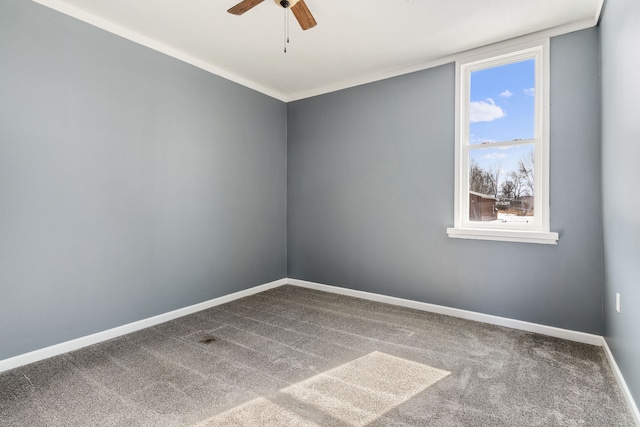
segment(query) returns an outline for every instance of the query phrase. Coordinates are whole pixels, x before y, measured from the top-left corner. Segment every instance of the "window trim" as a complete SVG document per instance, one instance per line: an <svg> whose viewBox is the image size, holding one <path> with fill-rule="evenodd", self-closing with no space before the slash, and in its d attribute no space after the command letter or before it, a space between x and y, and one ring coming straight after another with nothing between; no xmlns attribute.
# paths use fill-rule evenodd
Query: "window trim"
<svg viewBox="0 0 640 427"><path fill-rule="evenodd" d="M559 235L550 231L549 186L550 97L550 83L549 38L526 43L512 44L493 50L485 50L480 54L475 51L456 61L455 136L455 186L454 209L454 227L447 229L448 237L455 238L549 244L557 244ZM535 143L534 153L536 168L534 186L536 193L534 203L536 215L533 224L493 224L469 221L468 173L469 159L469 129L470 75L472 71L494 67L531 58L536 58L536 86L534 138L526 141L519 141L517 145Z"/></svg>

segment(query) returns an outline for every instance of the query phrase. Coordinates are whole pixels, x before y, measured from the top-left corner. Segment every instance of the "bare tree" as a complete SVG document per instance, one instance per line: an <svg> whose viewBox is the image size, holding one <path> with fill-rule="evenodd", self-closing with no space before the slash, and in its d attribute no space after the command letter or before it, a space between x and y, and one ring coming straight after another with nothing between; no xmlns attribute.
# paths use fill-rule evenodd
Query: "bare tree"
<svg viewBox="0 0 640 427"><path fill-rule="evenodd" d="M502 199L507 200L511 200L515 198L515 186L514 182L510 180L506 180L501 186L501 195Z"/></svg>
<svg viewBox="0 0 640 427"><path fill-rule="evenodd" d="M524 183L522 174L519 173L519 171L512 171L510 174L511 181L513 185L513 199L518 200L525 195L524 192L525 183Z"/></svg>
<svg viewBox="0 0 640 427"><path fill-rule="evenodd" d="M518 167L518 172L521 177L524 185L528 189L529 195L534 196L534 168L535 160L533 151L530 151L519 160Z"/></svg>
<svg viewBox="0 0 640 427"><path fill-rule="evenodd" d="M502 169L501 166L501 162L497 161L499 162L494 163L494 164L491 169L491 178L493 186L493 191L492 193L496 199L498 198L500 177Z"/></svg>
<svg viewBox="0 0 640 427"><path fill-rule="evenodd" d="M490 195L497 195L498 189L497 181L492 172L487 171L480 167L476 161L472 159L471 161L469 175L469 190L475 192Z"/></svg>
<svg viewBox="0 0 640 427"><path fill-rule="evenodd" d="M469 187L470 191L479 192L480 194L482 187L483 177L483 171L476 161L472 159L470 164L469 179Z"/></svg>

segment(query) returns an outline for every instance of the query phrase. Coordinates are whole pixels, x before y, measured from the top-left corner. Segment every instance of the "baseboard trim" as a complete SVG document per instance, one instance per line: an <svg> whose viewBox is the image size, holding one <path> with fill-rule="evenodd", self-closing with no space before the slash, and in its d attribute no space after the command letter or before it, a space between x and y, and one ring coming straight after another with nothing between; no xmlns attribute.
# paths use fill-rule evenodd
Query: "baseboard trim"
<svg viewBox="0 0 640 427"><path fill-rule="evenodd" d="M612 369L614 376L622 391L636 425L640 426L640 412L609 347L605 338L601 336L507 318L480 313L410 300L373 293L317 283L298 279L288 278L285 283L291 285L379 302L435 313L521 330L569 340L602 347L608 362Z"/></svg>
<svg viewBox="0 0 640 427"><path fill-rule="evenodd" d="M75 350L105 341L168 321L191 314L216 306L287 284L286 278L260 285L241 291L226 295L203 302L117 327L54 345L6 359L0 361L0 372L2 372Z"/></svg>
<svg viewBox="0 0 640 427"><path fill-rule="evenodd" d="M605 354L637 425L640 426L640 413L613 355L604 337L596 335L512 319L438 305L334 286L297 279L284 278L200 303L103 331L6 359L0 361L0 373L25 365L105 341L184 316L287 284L312 289L384 303L496 325L603 347Z"/></svg>
<svg viewBox="0 0 640 427"><path fill-rule="evenodd" d="M287 283L291 285L349 296L379 302L455 317L531 332L597 346L602 346L603 340L602 336L543 325L507 318L470 311L389 296L334 286L296 279L288 278Z"/></svg>
<svg viewBox="0 0 640 427"><path fill-rule="evenodd" d="M614 376L624 395L628 406L631 413L634 418L636 425L640 426L640 412L621 372L618 366L605 338L602 336L602 345L607 359L612 369Z"/></svg>

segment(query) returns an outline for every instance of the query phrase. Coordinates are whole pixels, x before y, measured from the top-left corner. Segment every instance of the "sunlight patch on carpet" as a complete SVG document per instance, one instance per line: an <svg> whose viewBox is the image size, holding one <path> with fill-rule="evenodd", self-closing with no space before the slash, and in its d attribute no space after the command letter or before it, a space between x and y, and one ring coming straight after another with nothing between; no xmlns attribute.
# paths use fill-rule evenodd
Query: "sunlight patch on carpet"
<svg viewBox="0 0 640 427"><path fill-rule="evenodd" d="M365 426L447 376L450 372L379 352L373 352L328 371L282 389L276 395L257 398L203 421L199 426L244 426L248 425L279 426L315 426L322 425L322 419L334 419L352 427Z"/></svg>

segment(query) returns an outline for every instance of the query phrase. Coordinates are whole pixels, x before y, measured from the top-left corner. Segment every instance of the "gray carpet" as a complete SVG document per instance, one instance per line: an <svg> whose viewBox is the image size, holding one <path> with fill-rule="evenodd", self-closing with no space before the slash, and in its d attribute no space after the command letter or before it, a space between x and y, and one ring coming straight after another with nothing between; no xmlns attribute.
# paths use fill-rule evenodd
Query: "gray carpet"
<svg viewBox="0 0 640 427"><path fill-rule="evenodd" d="M291 286L283 286L109 341L0 374L0 426L341 426L634 426L633 421L601 348L504 328Z"/></svg>

